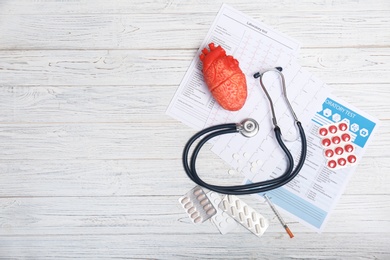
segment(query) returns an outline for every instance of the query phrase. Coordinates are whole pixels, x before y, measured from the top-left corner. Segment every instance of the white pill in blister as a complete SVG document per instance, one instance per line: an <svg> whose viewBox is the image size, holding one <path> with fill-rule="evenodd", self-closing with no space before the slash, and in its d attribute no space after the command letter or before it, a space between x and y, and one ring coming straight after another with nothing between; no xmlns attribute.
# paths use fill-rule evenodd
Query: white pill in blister
<svg viewBox="0 0 390 260"><path fill-rule="evenodd" d="M197 212L195 212L191 214L191 218L195 219L196 218L199 216L199 212L195 211Z"/></svg>
<svg viewBox="0 0 390 260"><path fill-rule="evenodd" d="M185 204L184 207L186 209L187 209L193 206L193 203L191 202L189 202Z"/></svg>
<svg viewBox="0 0 390 260"><path fill-rule="evenodd" d="M209 215L213 215L215 212L216 214L216 210L213 208L209 209L206 213Z"/></svg>
<svg viewBox="0 0 390 260"><path fill-rule="evenodd" d="M223 210L227 211L225 210L227 210L229 205L228 201L223 201L222 206L223 204Z"/></svg>
<svg viewBox="0 0 390 260"><path fill-rule="evenodd" d="M259 224L256 224L255 227L256 232L259 233L261 232L261 228Z"/></svg>
<svg viewBox="0 0 390 260"><path fill-rule="evenodd" d="M189 200L189 198L188 197L184 197L180 202L182 203L180 204L186 204Z"/></svg>
<svg viewBox="0 0 390 260"><path fill-rule="evenodd" d="M253 223L251 219L249 217L247 220L247 225L250 229L251 228L253 227Z"/></svg>
<svg viewBox="0 0 390 260"><path fill-rule="evenodd" d="M202 194L202 190L200 189L198 189L194 191L194 195L198 196L198 195Z"/></svg>
<svg viewBox="0 0 390 260"><path fill-rule="evenodd" d="M237 216L238 214L237 209L235 207L231 207L230 210L232 214L232 216Z"/></svg>
<svg viewBox="0 0 390 260"><path fill-rule="evenodd" d="M213 207L212 204L209 203L207 204L204 206L203 205L203 209L207 211L209 209Z"/></svg>
<svg viewBox="0 0 390 260"><path fill-rule="evenodd" d="M239 200L238 199L235 203L238 210L242 209L241 208L241 204Z"/></svg>
<svg viewBox="0 0 390 260"><path fill-rule="evenodd" d="M194 221L196 223L198 223L202 221L202 217L198 216L200 217L195 218Z"/></svg>
<svg viewBox="0 0 390 260"><path fill-rule="evenodd" d="M195 210L195 207L190 207L192 208L189 208L187 212L190 214L193 214L191 213L195 212L196 208Z"/></svg>
<svg viewBox="0 0 390 260"><path fill-rule="evenodd" d="M252 212L251 216L252 214L252 219L255 223L257 221L257 217L255 212Z"/></svg>
<svg viewBox="0 0 390 260"><path fill-rule="evenodd" d="M196 198L200 201L206 198L206 195L204 194L202 194L200 195Z"/></svg>
<svg viewBox="0 0 390 260"><path fill-rule="evenodd" d="M264 218L260 218L260 224L263 229L265 227L265 223Z"/></svg>
<svg viewBox="0 0 390 260"><path fill-rule="evenodd" d="M244 213L246 215L250 214L249 213L248 207L246 206L243 207Z"/></svg>
<svg viewBox="0 0 390 260"><path fill-rule="evenodd" d="M200 205L204 206L209 203L209 200L206 198L205 198L199 202L200 204Z"/></svg>
<svg viewBox="0 0 390 260"><path fill-rule="evenodd" d="M241 212L239 212L239 218L242 223L245 219L245 217L243 213Z"/></svg>
<svg viewBox="0 0 390 260"><path fill-rule="evenodd" d="M235 153L234 155L233 153L233 158L237 160L240 158L239 154Z"/></svg>

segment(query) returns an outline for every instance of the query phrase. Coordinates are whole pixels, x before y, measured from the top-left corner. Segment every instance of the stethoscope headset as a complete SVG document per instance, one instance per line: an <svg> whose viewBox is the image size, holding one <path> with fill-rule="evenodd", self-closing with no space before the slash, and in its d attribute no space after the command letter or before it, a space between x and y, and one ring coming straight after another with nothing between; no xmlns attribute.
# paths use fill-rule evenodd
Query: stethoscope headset
<svg viewBox="0 0 390 260"><path fill-rule="evenodd" d="M241 185L229 186L220 186L207 183L200 178L196 170L196 163L197 157L203 145L212 138L222 135L233 133L240 133L244 136L249 138L255 136L259 130L259 126L256 120L250 118L246 119L239 123L230 123L217 125L206 128L200 131L190 138L184 148L182 159L185 171L190 179L197 184L210 190L223 194L240 195L261 193L278 188L286 184L296 177L302 168L306 159L307 149L307 143L305 133L301 123L298 119L288 99L286 90L285 81L281 66L276 68L254 74L254 78L259 78L261 86L270 104L271 111L274 128L275 136L279 145L284 152L287 158L287 167L284 173L280 176L276 178L258 182ZM282 90L284 98L290 111L293 116L296 126L298 129L301 142L301 153L298 163L294 169L294 160L289 150L283 142L281 130L277 123L273 102L263 82L263 75L268 72L276 72L279 76L281 80ZM189 152L191 147L195 141L202 137L195 147L190 158L190 164L188 161Z"/></svg>

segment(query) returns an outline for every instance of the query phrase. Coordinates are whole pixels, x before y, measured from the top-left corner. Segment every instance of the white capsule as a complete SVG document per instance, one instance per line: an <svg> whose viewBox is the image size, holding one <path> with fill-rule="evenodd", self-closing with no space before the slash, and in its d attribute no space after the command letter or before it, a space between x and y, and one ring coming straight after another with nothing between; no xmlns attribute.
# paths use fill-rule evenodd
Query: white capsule
<svg viewBox="0 0 390 260"><path fill-rule="evenodd" d="M193 206L193 203L191 202L189 202L185 204L184 207L186 209L187 209Z"/></svg>
<svg viewBox="0 0 390 260"><path fill-rule="evenodd" d="M255 226L255 230L257 234L261 233L261 228L259 224L256 224Z"/></svg>
<svg viewBox="0 0 390 260"><path fill-rule="evenodd" d="M203 193L201 189L198 189L193 192L195 196L197 196Z"/></svg>
<svg viewBox="0 0 390 260"><path fill-rule="evenodd" d="M206 211L212 207L213 206L209 203L210 204L207 204L204 206L203 207L204 210Z"/></svg>
<svg viewBox="0 0 390 260"><path fill-rule="evenodd" d="M209 209L206 213L206 214L211 215L215 214L216 212L217 211L213 208Z"/></svg>
<svg viewBox="0 0 390 260"><path fill-rule="evenodd" d="M247 225L250 229L251 228L253 227L253 223L251 219L249 217L247 220Z"/></svg>
<svg viewBox="0 0 390 260"><path fill-rule="evenodd" d="M200 216L194 219L194 223L198 223L202 221L202 217Z"/></svg>
<svg viewBox="0 0 390 260"><path fill-rule="evenodd" d="M195 211L197 212L195 212L190 215L192 219L195 219L200 215L199 212Z"/></svg>
<svg viewBox="0 0 390 260"><path fill-rule="evenodd" d="M264 218L260 218L260 224L263 229L265 226L265 222Z"/></svg>
<svg viewBox="0 0 390 260"><path fill-rule="evenodd" d="M209 203L209 200L206 198L204 198L204 199L200 201L200 205L204 206Z"/></svg>
<svg viewBox="0 0 390 260"><path fill-rule="evenodd" d="M242 223L245 219L245 217L243 213L241 212L239 212L239 218Z"/></svg>
<svg viewBox="0 0 390 260"><path fill-rule="evenodd" d="M237 209L235 207L231 207L230 209L232 216L237 216L238 214Z"/></svg>
<svg viewBox="0 0 390 260"><path fill-rule="evenodd" d="M181 199L180 203L182 204L186 204L189 200L189 198L187 197L185 197Z"/></svg>
<svg viewBox="0 0 390 260"><path fill-rule="evenodd" d="M206 195L204 194L202 194L200 195L196 198L200 201L204 199L205 197L206 199Z"/></svg>
<svg viewBox="0 0 390 260"><path fill-rule="evenodd" d="M252 219L255 223L257 220L257 216L255 212L252 212L251 216L252 214Z"/></svg>
<svg viewBox="0 0 390 260"><path fill-rule="evenodd" d="M248 206L245 206L243 207L244 213L247 217L249 214Z"/></svg>
<svg viewBox="0 0 390 260"><path fill-rule="evenodd" d="M223 210L226 211L228 209L229 205L230 204L226 201L223 201L222 206L223 204Z"/></svg>
<svg viewBox="0 0 390 260"><path fill-rule="evenodd" d="M242 209L241 208L241 204L240 200L237 200L235 203L238 210Z"/></svg>

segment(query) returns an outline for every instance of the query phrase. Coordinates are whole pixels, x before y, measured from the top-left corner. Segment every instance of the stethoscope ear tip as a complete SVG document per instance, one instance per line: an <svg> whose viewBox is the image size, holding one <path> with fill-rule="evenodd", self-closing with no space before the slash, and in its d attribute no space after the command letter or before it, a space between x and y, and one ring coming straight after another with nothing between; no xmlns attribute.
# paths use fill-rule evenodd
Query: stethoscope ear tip
<svg viewBox="0 0 390 260"><path fill-rule="evenodd" d="M253 76L256 80L258 78L261 77L262 74L260 72L256 72ZM283 68L281 67L275 67L276 70L280 72L282 72Z"/></svg>

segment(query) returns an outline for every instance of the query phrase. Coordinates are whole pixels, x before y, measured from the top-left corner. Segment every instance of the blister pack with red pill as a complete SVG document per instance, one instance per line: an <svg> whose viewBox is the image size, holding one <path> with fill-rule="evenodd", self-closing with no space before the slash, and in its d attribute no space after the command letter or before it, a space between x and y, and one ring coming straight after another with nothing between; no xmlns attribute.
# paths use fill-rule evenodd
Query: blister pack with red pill
<svg viewBox="0 0 390 260"><path fill-rule="evenodd" d="M320 127L318 133L321 138L321 144L324 149L324 155L327 160L326 162L326 166L331 169L338 169L346 167L355 165L357 160L355 152L355 147L352 141L351 133L349 131L349 126L347 122L342 121L342 122L325 125Z"/></svg>

